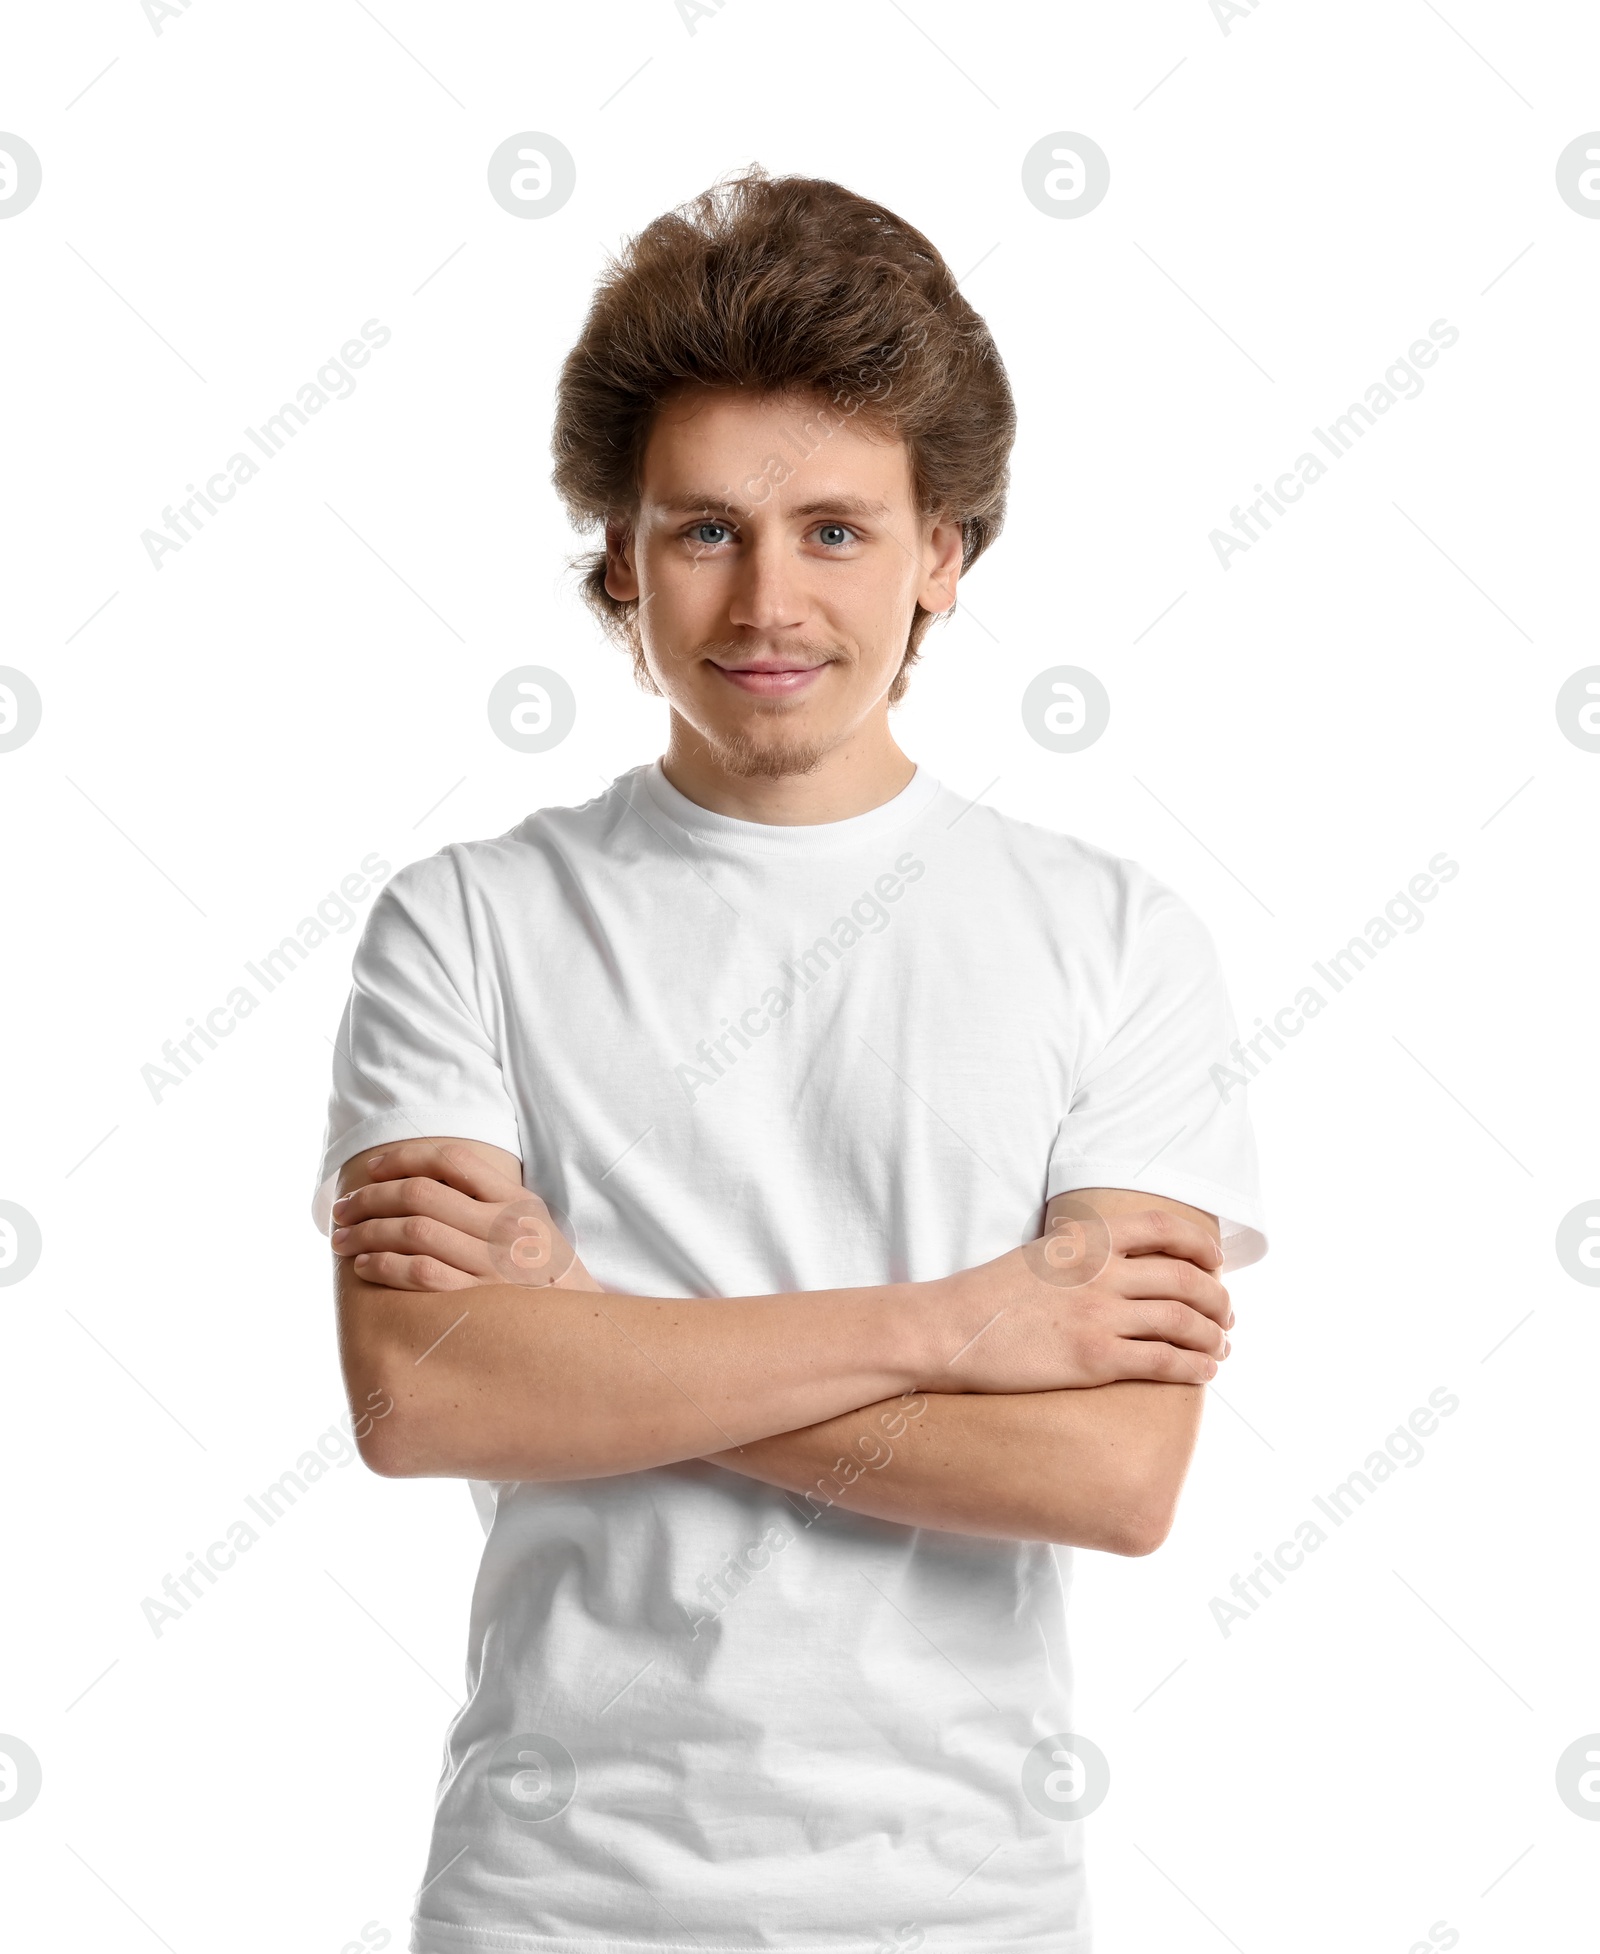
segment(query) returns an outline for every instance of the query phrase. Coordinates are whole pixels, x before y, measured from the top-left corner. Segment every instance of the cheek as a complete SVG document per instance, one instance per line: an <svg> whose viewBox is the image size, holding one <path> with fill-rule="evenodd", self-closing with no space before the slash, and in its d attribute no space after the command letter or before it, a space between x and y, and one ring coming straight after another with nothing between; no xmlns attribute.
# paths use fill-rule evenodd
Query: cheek
<svg viewBox="0 0 1600 1954"><path fill-rule="evenodd" d="M855 613L861 624L898 656L913 615L921 580L917 566L896 549L895 560L873 568L872 574L863 578L852 600Z"/></svg>
<svg viewBox="0 0 1600 1954"><path fill-rule="evenodd" d="M647 611L663 616L696 614L717 600L719 580L714 560L699 558L676 541L647 547L637 559L642 597L648 599Z"/></svg>

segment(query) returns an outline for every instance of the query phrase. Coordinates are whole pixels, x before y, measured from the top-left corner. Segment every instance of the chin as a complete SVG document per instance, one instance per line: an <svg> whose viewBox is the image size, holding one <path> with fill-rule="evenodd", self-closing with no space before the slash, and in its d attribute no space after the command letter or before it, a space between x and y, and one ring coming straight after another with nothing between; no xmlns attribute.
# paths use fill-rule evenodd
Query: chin
<svg viewBox="0 0 1600 1954"><path fill-rule="evenodd" d="M767 722L757 733L746 727L705 729L703 734L728 773L743 778L776 778L805 775L815 771L838 742L837 738L819 738Z"/></svg>

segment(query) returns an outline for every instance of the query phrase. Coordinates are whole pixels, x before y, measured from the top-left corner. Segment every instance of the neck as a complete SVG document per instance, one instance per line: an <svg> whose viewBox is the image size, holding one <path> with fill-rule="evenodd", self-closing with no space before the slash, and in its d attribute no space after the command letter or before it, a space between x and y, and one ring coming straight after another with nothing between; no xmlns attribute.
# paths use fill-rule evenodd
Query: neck
<svg viewBox="0 0 1600 1954"><path fill-rule="evenodd" d="M813 825L848 819L879 807L903 791L917 770L914 763L902 752L889 732L886 713L830 749L810 771L770 775L733 771L713 747L674 710L662 769L672 786L702 808L734 818L770 825Z"/></svg>

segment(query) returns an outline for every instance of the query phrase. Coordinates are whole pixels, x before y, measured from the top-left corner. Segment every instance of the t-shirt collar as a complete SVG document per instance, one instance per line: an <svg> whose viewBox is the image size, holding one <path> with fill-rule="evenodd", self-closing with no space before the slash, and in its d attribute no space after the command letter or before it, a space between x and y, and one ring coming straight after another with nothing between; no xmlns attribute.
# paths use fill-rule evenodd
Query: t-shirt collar
<svg viewBox="0 0 1600 1954"><path fill-rule="evenodd" d="M730 845L736 849L795 855L830 853L876 839L923 813L940 790L940 782L919 765L907 785L891 799L861 814L832 822L809 824L775 824L750 821L714 812L689 799L668 781L660 759L625 776L641 786L657 809L697 842Z"/></svg>

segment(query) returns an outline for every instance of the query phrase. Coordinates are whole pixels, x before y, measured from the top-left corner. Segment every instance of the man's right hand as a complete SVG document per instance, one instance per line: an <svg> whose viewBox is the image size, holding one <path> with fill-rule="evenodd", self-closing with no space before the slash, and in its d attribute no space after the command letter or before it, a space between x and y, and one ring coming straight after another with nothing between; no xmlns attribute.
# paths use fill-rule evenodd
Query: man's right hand
<svg viewBox="0 0 1600 1954"><path fill-rule="evenodd" d="M933 1393L1009 1393L1096 1386L1131 1378L1201 1384L1214 1377L1230 1346L1224 1330L1233 1321L1229 1294L1216 1275L1223 1254L1207 1230L1177 1214L1155 1209L1089 1221L1089 1236L1109 1229L1104 1265L1091 1275L1088 1264L1074 1269L1053 1253L1062 1236L1054 1229L1033 1243L935 1284L927 1341L915 1388Z"/></svg>
<svg viewBox="0 0 1600 1954"><path fill-rule="evenodd" d="M1203 1384L1228 1354L1229 1295L1213 1273L1223 1258L1213 1238L1196 1223L1158 1208L1121 1215L1108 1223L1085 1203L1064 1195L1051 1204L1044 1237L987 1263L930 1284L932 1309L918 1310L929 1332L917 1390L1000 1393L1096 1386L1130 1378ZM368 1282L399 1290L447 1291L496 1283L598 1290L538 1196L524 1189L511 1157L476 1145L401 1140L367 1164L371 1180L337 1203L334 1248Z"/></svg>
<svg viewBox="0 0 1600 1954"><path fill-rule="evenodd" d="M992 1262L948 1277L853 1288L725 1298L661 1298L604 1291L570 1254L555 1218L523 1187L516 1157L480 1142L433 1137L371 1149L340 1169L339 1345L352 1404L371 1401L369 1387L387 1390L396 1407L362 1446L365 1462L384 1475L556 1481L632 1471L729 1450L909 1393L1022 1395L1140 1379L1198 1384L1214 1374L1229 1304L1213 1273L1221 1255L1199 1217L1145 1209L1119 1189L1101 1219L1086 1198L1058 1196L1048 1221L1073 1208L1086 1222L1081 1243L1059 1228Z"/></svg>

